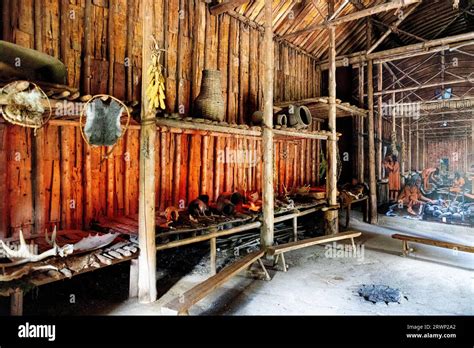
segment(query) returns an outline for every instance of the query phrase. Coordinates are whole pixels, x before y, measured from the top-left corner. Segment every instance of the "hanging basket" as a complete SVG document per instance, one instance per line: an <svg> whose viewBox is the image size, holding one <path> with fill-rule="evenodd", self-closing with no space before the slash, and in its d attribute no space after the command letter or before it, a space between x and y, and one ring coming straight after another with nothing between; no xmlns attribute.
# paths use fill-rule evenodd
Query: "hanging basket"
<svg viewBox="0 0 474 348"><path fill-rule="evenodd" d="M122 101L110 95L102 94L94 96L88 101L84 105L81 111L80 118L80 128L82 137L87 144L92 147L100 147L102 146L111 147L105 157L107 158L114 150L117 143L126 133L130 124L131 116L129 109ZM127 120L125 125L121 125L121 117L124 109L127 113ZM85 123L83 118L86 118Z"/></svg>
<svg viewBox="0 0 474 348"><path fill-rule="evenodd" d="M4 101L0 107L0 111L5 119L10 123L24 127L32 128L36 131L44 126L50 119L52 115L52 109L51 104L47 95L39 86L34 83L26 81L15 81L3 87L0 91L0 96Z"/></svg>

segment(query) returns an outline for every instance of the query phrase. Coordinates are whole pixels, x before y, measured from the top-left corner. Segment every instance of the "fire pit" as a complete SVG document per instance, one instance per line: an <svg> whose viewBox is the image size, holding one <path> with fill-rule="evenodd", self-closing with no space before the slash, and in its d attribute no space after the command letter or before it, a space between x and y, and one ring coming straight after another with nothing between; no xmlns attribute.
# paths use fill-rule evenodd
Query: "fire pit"
<svg viewBox="0 0 474 348"><path fill-rule="evenodd" d="M395 289L385 285L363 285L358 289L358 294L366 300L375 304L379 302L385 302L387 305L391 302L400 304L403 298L407 299L407 297L402 295L401 291L399 289Z"/></svg>

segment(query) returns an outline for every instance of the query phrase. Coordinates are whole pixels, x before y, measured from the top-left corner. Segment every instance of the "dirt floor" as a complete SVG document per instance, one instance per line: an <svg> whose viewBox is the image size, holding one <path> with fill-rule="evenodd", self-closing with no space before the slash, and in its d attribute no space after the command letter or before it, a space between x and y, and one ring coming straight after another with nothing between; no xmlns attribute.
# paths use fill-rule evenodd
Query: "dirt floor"
<svg viewBox="0 0 474 348"><path fill-rule="evenodd" d="M371 226L354 220L351 227L366 233L356 242L364 246L364 252L357 258L348 257L332 258L324 247L318 246L287 253L287 262L290 266L289 272L275 272L270 282L250 279L239 275L191 309L190 314L199 315L373 315L474 315L474 255L416 244L414 254L408 258L400 256L401 242L390 238L394 231ZM150 305L141 305L132 300L117 307L109 314L160 314L162 304L180 294L206 278L202 273L192 273L182 279L159 301ZM400 304L371 303L358 295L357 291L362 284L380 284L400 289L405 297ZM474 245L474 229L471 235L466 243Z"/></svg>
<svg viewBox="0 0 474 348"><path fill-rule="evenodd" d="M422 245L413 245L415 250L411 257L401 257L401 242L389 237L395 231L385 228L376 227L360 222L360 216L355 214L356 219L351 222L351 229L363 231L363 236L355 242L362 247L354 258L352 254L338 255L323 246L316 246L288 253L286 259L290 267L287 273L271 271L272 281L263 281L237 276L191 309L190 314L195 315L416 315L474 315L474 255ZM27 295L25 299L25 314L74 315L163 315L162 305L207 278L208 264L207 252L203 250L199 254L189 251L189 255L178 260L162 252L157 262L163 266L158 269L158 279L160 300L151 304L139 304L136 299L128 300L128 265L118 266L101 274L78 277L72 280L42 287ZM357 290L364 284L386 285L400 290L405 298L399 303L371 303L358 295ZM474 230L465 230L462 236L456 235L453 241L464 240L465 244L474 245ZM0 306L2 314L6 314L7 301L2 300ZM449 239L450 230L439 231L444 239ZM71 302L72 294L75 301Z"/></svg>

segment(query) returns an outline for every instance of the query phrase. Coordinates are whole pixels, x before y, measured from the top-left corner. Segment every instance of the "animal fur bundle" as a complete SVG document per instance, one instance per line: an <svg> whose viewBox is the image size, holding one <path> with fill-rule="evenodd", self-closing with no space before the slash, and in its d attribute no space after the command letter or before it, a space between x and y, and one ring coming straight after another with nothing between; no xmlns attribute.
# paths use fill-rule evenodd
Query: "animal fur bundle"
<svg viewBox="0 0 474 348"><path fill-rule="evenodd" d="M88 105L86 111L87 119L84 131L86 138L91 145L102 146L111 146L117 143L122 134L120 119L123 112L123 107L113 99L109 104L104 103L101 99L96 99Z"/></svg>
<svg viewBox="0 0 474 348"><path fill-rule="evenodd" d="M41 93L36 90L26 91L8 94L8 104L5 109L5 111L9 117L15 121L25 125L35 126L40 127L43 122L43 114L45 110L41 103L42 96Z"/></svg>

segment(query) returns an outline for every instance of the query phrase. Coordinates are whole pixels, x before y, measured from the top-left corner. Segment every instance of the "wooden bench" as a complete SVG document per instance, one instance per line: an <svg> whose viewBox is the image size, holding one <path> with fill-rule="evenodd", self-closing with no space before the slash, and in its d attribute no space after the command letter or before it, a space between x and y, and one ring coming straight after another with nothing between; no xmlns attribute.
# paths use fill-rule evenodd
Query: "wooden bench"
<svg viewBox="0 0 474 348"><path fill-rule="evenodd" d="M404 257L409 255L410 249L408 245L408 242L418 243L428 245L460 251L474 253L474 246L468 246L455 243L448 242L412 236L399 234L393 234L392 238L402 241L402 249Z"/></svg>
<svg viewBox="0 0 474 348"><path fill-rule="evenodd" d="M94 255L99 254L103 255L108 253L112 249L115 242L108 246L103 248L70 255L65 258L54 257L41 261L41 265L46 264L61 267L60 265L67 265L69 269L70 265L81 264L81 260L90 260L91 258L97 262L97 267L89 266L73 272L68 276L60 272L56 272L52 275L42 272L33 272L21 278L22 281L36 287L52 283L70 279L77 276L102 269L125 262L131 262L130 269L130 286L129 297L138 297L138 256L139 254L138 245L119 238L116 238L117 244L121 241L134 246L137 250L128 256L112 257L106 257L107 263L98 262ZM0 297L10 297L10 314L13 316L19 316L23 315L23 300L24 294L23 290L16 287L14 281L11 286L5 285L0 291ZM86 237L93 232L76 230L57 231L57 240L60 245L69 244L73 244ZM41 244L42 237L38 236L27 241L30 243L33 239L36 245ZM27 267L32 264L24 264L15 268ZM1 272L3 267L0 267Z"/></svg>
<svg viewBox="0 0 474 348"><path fill-rule="evenodd" d="M265 268L261 259L265 252L262 250L258 250L247 255L241 259L231 264L223 269L218 273L187 291L182 295L174 299L163 307L164 310L171 313L181 315L188 315L190 307L197 303L234 276L245 269L249 269L254 262L259 262L260 267L262 268L266 276L266 280L270 280L270 277Z"/></svg>
<svg viewBox="0 0 474 348"><path fill-rule="evenodd" d="M287 271L287 267L284 256L284 253L290 251L321 244L325 244L331 242L348 239L351 239L353 247L355 251L355 245L354 238L361 236L361 232L353 231L346 231L348 232L339 233L334 235L322 236L288 243L270 247L267 250L267 254L272 256L276 256L275 264L280 260L281 260L283 271L285 272Z"/></svg>

